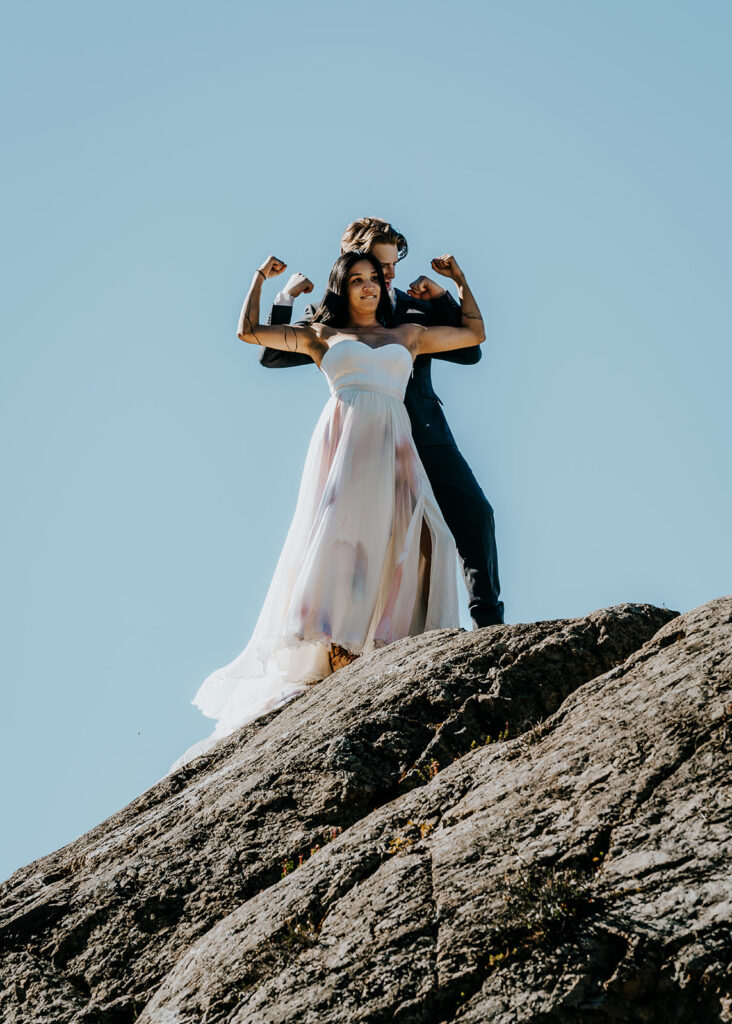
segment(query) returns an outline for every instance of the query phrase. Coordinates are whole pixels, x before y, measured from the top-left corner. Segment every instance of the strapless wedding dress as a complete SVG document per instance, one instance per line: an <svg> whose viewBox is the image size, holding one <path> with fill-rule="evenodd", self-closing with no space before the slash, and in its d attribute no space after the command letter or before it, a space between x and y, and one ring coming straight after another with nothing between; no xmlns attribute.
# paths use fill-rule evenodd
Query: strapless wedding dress
<svg viewBox="0 0 732 1024"><path fill-rule="evenodd" d="M309 684L330 675L328 652L332 641L351 652L365 653L404 637L459 624L456 576L456 549L415 448L403 397L413 365L407 348L394 342L375 349L355 339L345 339L328 349L320 365L332 393L318 421L309 446L294 516L254 633L242 654L204 680L193 702L205 715L218 721L213 734L189 749L172 768L183 764L232 731L292 698ZM432 544L423 543L423 525Z"/></svg>

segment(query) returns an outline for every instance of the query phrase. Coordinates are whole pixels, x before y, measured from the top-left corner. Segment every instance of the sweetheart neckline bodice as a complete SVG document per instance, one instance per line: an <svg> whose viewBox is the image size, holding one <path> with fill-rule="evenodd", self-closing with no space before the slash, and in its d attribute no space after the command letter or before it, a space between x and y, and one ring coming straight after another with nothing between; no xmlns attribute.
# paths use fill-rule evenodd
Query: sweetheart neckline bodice
<svg viewBox="0 0 732 1024"><path fill-rule="evenodd" d="M413 358L408 348L404 345L394 342L390 342L377 347L368 345L367 343L358 339L345 337L342 341L328 347L321 360L321 365L330 352L347 342L351 342L362 346L373 352L377 352L390 347L396 347L404 350L408 356L411 364L413 362Z"/></svg>
<svg viewBox="0 0 732 1024"><path fill-rule="evenodd" d="M405 346L395 342L375 347L354 338L345 338L328 348L321 359L320 368L327 380L332 394L341 394L347 391L370 391L403 401L407 383L413 370L412 355ZM406 354L405 359L393 352L395 348Z"/></svg>

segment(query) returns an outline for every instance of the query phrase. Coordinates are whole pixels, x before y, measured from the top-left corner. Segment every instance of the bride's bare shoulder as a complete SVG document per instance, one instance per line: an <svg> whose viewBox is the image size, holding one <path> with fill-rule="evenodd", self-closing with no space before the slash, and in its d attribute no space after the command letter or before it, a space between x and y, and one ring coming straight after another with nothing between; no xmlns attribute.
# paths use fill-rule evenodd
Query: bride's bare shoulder
<svg viewBox="0 0 732 1024"><path fill-rule="evenodd" d="M330 346L331 339L339 332L331 327L320 322L310 323L310 329L314 337L311 347L311 356L319 367L320 362Z"/></svg>
<svg viewBox="0 0 732 1024"><path fill-rule="evenodd" d="M389 332L392 336L411 351L417 346L419 337L424 330L423 326L409 322L397 326Z"/></svg>
<svg viewBox="0 0 732 1024"><path fill-rule="evenodd" d="M319 322L311 322L310 326L313 331L320 340L326 341L338 334L338 330Z"/></svg>

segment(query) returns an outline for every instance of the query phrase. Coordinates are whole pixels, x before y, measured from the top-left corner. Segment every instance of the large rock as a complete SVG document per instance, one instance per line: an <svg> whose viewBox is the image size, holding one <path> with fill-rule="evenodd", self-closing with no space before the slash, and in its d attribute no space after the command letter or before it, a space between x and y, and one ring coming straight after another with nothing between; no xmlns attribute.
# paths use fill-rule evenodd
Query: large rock
<svg viewBox="0 0 732 1024"><path fill-rule="evenodd" d="M3 945L3 1022L147 1022L450 1021L651 1020L660 1004L669 1020L725 1020L730 1016L725 974L730 956L729 832L726 695L730 680L732 600L714 602L682 617L646 606L621 605L581 619L465 632L445 631L403 641L339 673L279 712L256 722L159 785L76 843L16 873L0 892L0 941Z"/></svg>

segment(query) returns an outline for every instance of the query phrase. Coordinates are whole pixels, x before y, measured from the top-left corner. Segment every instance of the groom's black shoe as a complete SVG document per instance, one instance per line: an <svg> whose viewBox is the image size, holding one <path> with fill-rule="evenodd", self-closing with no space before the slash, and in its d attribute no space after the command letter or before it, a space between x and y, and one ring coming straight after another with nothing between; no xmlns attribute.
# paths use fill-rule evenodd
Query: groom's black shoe
<svg viewBox="0 0 732 1024"><path fill-rule="evenodd" d="M504 623L503 610L503 602L500 602L496 605L491 607L485 606L475 606L470 608L470 613L474 629L481 628L487 626L498 625Z"/></svg>

